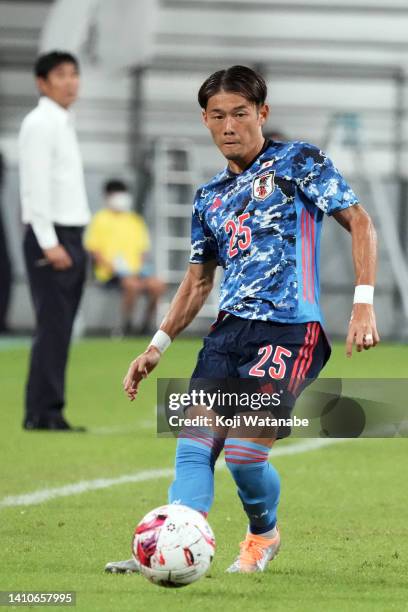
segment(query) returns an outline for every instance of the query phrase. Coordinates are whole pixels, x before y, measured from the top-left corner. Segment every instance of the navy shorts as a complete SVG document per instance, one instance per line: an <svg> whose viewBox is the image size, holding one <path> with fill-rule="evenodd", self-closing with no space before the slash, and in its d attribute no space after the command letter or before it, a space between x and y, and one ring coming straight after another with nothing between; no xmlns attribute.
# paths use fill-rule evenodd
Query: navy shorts
<svg viewBox="0 0 408 612"><path fill-rule="evenodd" d="M248 320L228 314L216 324L204 339L204 345L199 354L196 366L191 378L190 389L198 389L213 390L220 387L220 380L224 391L230 392L238 389L270 394L279 393L282 399L279 408L270 409L277 418L288 418L298 396L318 375L330 357L331 349L320 322L313 322L289 324L256 320ZM248 407L236 405L232 410L224 407L214 406L214 411L218 414L227 416L248 411ZM278 438L285 437L290 434L290 428L279 429Z"/></svg>

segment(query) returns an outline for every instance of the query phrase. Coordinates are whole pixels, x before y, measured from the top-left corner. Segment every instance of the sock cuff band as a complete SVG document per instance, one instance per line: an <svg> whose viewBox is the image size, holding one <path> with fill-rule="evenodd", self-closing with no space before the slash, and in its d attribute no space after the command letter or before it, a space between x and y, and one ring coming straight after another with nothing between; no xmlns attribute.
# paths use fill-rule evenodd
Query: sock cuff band
<svg viewBox="0 0 408 612"><path fill-rule="evenodd" d="M270 450L269 447L242 439L228 438L225 442L225 448L232 447L237 448L241 448L242 450L255 451L264 454L268 456Z"/></svg>

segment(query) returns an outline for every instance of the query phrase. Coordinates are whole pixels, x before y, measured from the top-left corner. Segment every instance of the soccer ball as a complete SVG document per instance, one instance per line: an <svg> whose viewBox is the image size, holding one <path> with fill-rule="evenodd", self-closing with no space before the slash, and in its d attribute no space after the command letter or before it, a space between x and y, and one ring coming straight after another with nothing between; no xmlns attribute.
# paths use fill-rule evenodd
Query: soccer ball
<svg viewBox="0 0 408 612"><path fill-rule="evenodd" d="M132 544L132 552L134 557L140 564L140 570L143 575L154 584L164 587L183 587L196 581L204 575L210 567L215 551L215 539L212 530L203 515L197 511L183 505L172 504L159 507L148 513L137 526L134 533Z"/></svg>

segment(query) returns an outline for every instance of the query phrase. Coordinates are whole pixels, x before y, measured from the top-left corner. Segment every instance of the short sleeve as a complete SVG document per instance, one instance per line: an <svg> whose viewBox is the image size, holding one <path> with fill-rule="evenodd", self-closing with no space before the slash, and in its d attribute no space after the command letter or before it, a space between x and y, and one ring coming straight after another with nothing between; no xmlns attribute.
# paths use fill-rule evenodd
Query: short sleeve
<svg viewBox="0 0 408 612"><path fill-rule="evenodd" d="M311 201L326 214L331 215L334 213L348 208L359 203L357 196L330 159L324 153L314 146L305 144L294 158L294 165L295 179L299 188L306 196Z"/></svg>
<svg viewBox="0 0 408 612"><path fill-rule="evenodd" d="M190 263L204 263L211 260L218 259L218 250L216 240L211 231L206 224L199 211L199 196L197 196L194 203L193 208L191 230L191 242Z"/></svg>

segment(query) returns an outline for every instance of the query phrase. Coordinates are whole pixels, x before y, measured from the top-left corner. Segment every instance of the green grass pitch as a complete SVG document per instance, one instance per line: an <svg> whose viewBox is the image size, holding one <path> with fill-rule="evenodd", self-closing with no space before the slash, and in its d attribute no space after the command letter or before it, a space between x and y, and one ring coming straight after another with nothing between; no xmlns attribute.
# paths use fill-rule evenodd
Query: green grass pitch
<svg viewBox="0 0 408 612"><path fill-rule="evenodd" d="M244 535L246 522L227 470L217 471L215 504L209 518L217 539L217 553L209 575L194 585L178 590L159 589L139 576L113 576L102 573L105 562L129 556L132 528L148 510L165 502L170 478L158 478L140 483L129 483L55 499L37 505L0 507L1 553L0 590L76 591L78 611L154 611L256 611L343 612L408 610L408 555L407 472L408 440L402 439L346 441L301 454L272 458L282 477L282 496L279 519L283 542L281 552L263 575L228 575L223 572L236 555L238 544ZM69 371L67 416L73 423L89 425L91 434L28 433L21 430L23 391L28 355L28 345L0 345L1 394L1 471L0 498L97 478L110 478L156 468L171 468L175 441L155 437L155 375L144 382L136 403L129 403L122 393L121 382L129 362L146 344L143 340L112 342L105 340L83 340L73 346ZM337 344L324 376L405 377L408 363L408 346L382 345L373 351L345 359L343 344ZM189 377L201 341L180 338L166 354L156 374L162 377ZM300 442L291 439L277 443L276 448Z"/></svg>

